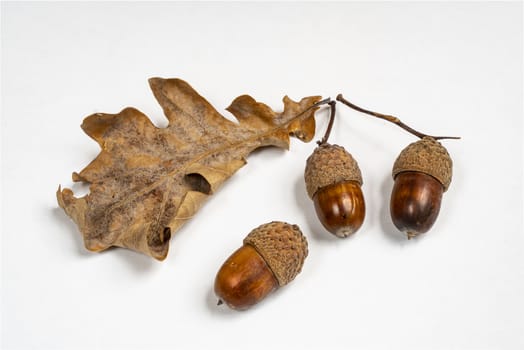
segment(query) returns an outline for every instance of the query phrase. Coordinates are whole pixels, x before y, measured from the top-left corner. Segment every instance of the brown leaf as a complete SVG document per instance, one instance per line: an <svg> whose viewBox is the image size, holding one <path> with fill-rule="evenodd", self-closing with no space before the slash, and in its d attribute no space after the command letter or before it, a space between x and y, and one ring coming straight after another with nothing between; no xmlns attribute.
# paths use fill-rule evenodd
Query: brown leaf
<svg viewBox="0 0 524 350"><path fill-rule="evenodd" d="M59 189L57 193L58 203L77 224L84 238L85 246L91 251L100 251L112 246L125 247L163 260L167 254L171 234L178 230L184 222L193 217L205 199L215 192L221 184L246 163L246 157L257 148L270 145L288 149L291 135L307 142L313 138L315 130L314 112L319 108L313 105L321 99L317 96L304 98L298 103L284 96L284 112L276 113L267 106L246 95L236 98L227 109L238 119L238 124L223 117L187 83L179 79L152 78L149 82L155 96L162 107L169 122L167 128L156 128L146 115L133 108L127 108L116 114L97 113L85 118L81 128L101 146L101 152L90 164L79 173L73 173L73 180L90 183L90 194L77 199L70 189Z"/></svg>

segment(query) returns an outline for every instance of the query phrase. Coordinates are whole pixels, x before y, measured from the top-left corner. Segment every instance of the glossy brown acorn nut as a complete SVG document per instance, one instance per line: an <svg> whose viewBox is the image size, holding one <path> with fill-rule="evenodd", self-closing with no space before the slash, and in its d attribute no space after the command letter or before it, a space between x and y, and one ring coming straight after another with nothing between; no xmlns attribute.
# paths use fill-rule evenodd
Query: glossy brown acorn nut
<svg viewBox="0 0 524 350"><path fill-rule="evenodd" d="M219 303L225 302L231 309L243 310L258 303L273 291L287 284L295 278L301 270L304 261L308 253L307 242L298 226L280 222L272 222L260 226L250 232L244 240L244 244L228 258L219 270L215 279L214 290L219 299Z"/></svg>
<svg viewBox="0 0 524 350"><path fill-rule="evenodd" d="M264 260L252 246L248 245L244 245L231 255L222 266L216 277L214 289L217 296L233 309L245 309L257 303L273 291L278 288L278 281Z"/></svg>
<svg viewBox="0 0 524 350"><path fill-rule="evenodd" d="M404 172L397 175L395 180L391 198L390 207L391 215L394 225L401 231L406 233L409 239L419 234L427 232L434 224L438 216L440 209L443 192L443 186L436 179L429 175L419 172Z"/></svg>
<svg viewBox="0 0 524 350"><path fill-rule="evenodd" d="M345 181L333 185L329 185L318 190L313 197L314 206L318 217L323 226L330 232L341 238L346 237L354 233L360 228L363 223L365 215L365 204L363 194L360 185L353 181Z"/></svg>
<svg viewBox="0 0 524 350"><path fill-rule="evenodd" d="M361 188L362 178L360 170L356 161L342 146L326 144L319 145L307 160L305 172L306 187L308 194L313 201L318 218L326 230L340 238L347 237L357 231L363 223L365 216L365 202Z"/></svg>
<svg viewBox="0 0 524 350"><path fill-rule="evenodd" d="M393 170L394 184L391 196L390 211L393 223L399 230L406 233L409 239L430 230L437 218L440 210L443 193L447 190L451 182L452 172L452 161L446 149L437 141L430 137L425 137L419 141L411 144L403 150L395 162Z"/></svg>

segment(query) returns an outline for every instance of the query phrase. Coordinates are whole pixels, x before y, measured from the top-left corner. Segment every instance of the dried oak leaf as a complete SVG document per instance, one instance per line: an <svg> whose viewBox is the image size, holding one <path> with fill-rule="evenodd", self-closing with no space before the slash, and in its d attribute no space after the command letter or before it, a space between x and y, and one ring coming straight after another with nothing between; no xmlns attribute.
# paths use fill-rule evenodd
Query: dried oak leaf
<svg viewBox="0 0 524 350"><path fill-rule="evenodd" d="M153 78L148 81L170 124L164 128L155 127L147 116L133 108L126 108L117 114L96 113L83 120L82 129L100 145L102 151L90 164L79 173L73 173L73 181L82 181L90 184L90 193L78 199L70 189L57 189L57 199L59 204L76 223L83 236L86 248L92 251L100 251L112 246L128 248L162 260L167 256L170 237L186 221L192 217L207 197L214 193L221 184L246 163L246 157L257 148L270 145L288 149L290 134L308 143L314 136L315 128L314 116L320 96L307 97L297 103L284 96L284 112L276 113L267 106L246 95L236 98L227 109L237 118L238 124L223 117L184 80Z"/></svg>

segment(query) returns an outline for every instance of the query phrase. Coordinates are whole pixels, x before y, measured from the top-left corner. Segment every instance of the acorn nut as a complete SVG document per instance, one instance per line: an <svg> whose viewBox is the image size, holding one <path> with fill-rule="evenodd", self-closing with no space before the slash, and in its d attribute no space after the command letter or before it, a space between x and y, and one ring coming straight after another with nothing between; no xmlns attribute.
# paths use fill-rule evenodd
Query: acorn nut
<svg viewBox="0 0 524 350"><path fill-rule="evenodd" d="M233 309L242 310L258 303L273 291L291 282L300 272L308 252L307 240L297 225L293 225L283 222L274 221L255 228L245 237L242 247L237 250L226 260L217 273L214 284L214 290L219 299L219 305L223 302Z"/></svg>
<svg viewBox="0 0 524 350"><path fill-rule="evenodd" d="M331 233L340 238L347 237L357 231L363 223L365 216L365 203L361 187L363 182L361 172L355 159L342 147L338 145L332 145L324 142L319 145L307 160L304 176L308 195L313 200L316 213L323 226Z"/></svg>
<svg viewBox="0 0 524 350"><path fill-rule="evenodd" d="M399 230L406 233L409 239L426 232L434 225L439 213L443 194L450 186L452 175L452 161L447 151L438 141L431 137L423 137L422 139L407 146L400 154L394 164L392 173L394 182L390 203L390 211L393 223Z"/></svg>

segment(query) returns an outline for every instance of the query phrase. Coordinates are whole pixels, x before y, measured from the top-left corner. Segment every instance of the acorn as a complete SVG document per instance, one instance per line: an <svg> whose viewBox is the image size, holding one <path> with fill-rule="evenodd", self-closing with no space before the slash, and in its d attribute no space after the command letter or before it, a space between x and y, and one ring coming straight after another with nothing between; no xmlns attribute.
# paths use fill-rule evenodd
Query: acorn
<svg viewBox="0 0 524 350"><path fill-rule="evenodd" d="M336 99L356 110L393 123L421 139L409 145L401 152L394 164L392 173L394 181L390 202L390 212L394 225L401 231L407 234L407 238L410 239L422 233L429 231L439 215L443 194L450 186L452 175L452 159L447 151L438 140L447 139L457 139L461 137L443 136L430 136L417 131L403 123L396 117L367 110L357 106L346 100L339 94Z"/></svg>
<svg viewBox="0 0 524 350"><path fill-rule="evenodd" d="M307 193L313 201L317 216L326 230L340 238L344 238L354 233L362 226L365 216L365 203L361 187L363 182L361 172L355 159L342 146L325 143L325 138L307 160L304 176Z"/></svg>
<svg viewBox="0 0 524 350"><path fill-rule="evenodd" d="M399 230L406 233L409 239L430 230L437 218L440 210L443 193L449 188L452 176L452 160L448 152L438 141L431 137L423 137L422 139L409 145L403 149L394 164L392 174L394 181L390 204L390 211L393 223Z"/></svg>
<svg viewBox="0 0 524 350"><path fill-rule="evenodd" d="M297 225L293 225L283 222L274 221L269 223L261 225L250 232L243 241L243 246L238 249L226 260L217 273L214 284L214 290L219 299L219 305L223 302L233 309L238 310L244 310L258 303L272 292L292 281L301 271L304 261L308 254L308 245L305 237Z"/></svg>

